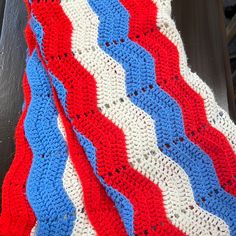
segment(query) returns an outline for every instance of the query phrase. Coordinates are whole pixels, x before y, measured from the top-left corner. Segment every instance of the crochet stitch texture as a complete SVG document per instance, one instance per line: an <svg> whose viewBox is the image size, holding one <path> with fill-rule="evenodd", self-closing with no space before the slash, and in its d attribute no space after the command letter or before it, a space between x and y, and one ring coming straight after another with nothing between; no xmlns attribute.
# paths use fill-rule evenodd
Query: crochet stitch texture
<svg viewBox="0 0 236 236"><path fill-rule="evenodd" d="M236 129L229 117L216 103L213 94L204 82L188 68L186 56L181 38L171 17L171 0L25 0L28 12L28 23L25 31L28 48L25 73L23 83L25 100L21 117L16 130L16 151L13 163L4 181L3 190L2 212L0 218L0 235L133 235L204 235L236 235L236 220L235 175Z"/></svg>

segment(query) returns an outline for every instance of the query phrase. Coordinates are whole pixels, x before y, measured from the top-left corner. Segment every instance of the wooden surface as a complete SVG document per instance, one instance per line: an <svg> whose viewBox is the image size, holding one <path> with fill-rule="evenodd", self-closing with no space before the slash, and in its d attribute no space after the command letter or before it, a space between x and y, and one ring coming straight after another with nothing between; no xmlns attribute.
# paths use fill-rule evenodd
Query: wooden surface
<svg viewBox="0 0 236 236"><path fill-rule="evenodd" d="M181 32L191 67L195 71L201 76L213 90L218 102L225 110L229 109L232 116L235 111L232 102L232 83L230 77L229 65L226 51L225 34L222 3L221 0L214 0L210 1L202 0L173 0L173 16L177 23L178 28ZM25 62L25 54L26 46L24 40L23 31L26 21L26 12L22 0L6 0L4 11L3 10L5 0L0 0L0 21L2 18L4 23L0 22L0 26L2 25L0 44L0 186L4 177L12 161L14 153L14 132L17 121L21 112L21 108L23 99L22 94L21 83Z"/></svg>

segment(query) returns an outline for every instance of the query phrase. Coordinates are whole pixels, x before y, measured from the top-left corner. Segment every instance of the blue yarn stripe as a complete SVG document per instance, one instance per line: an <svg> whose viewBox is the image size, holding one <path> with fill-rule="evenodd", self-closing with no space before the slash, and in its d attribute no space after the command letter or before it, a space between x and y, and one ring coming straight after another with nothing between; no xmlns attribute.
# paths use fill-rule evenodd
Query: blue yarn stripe
<svg viewBox="0 0 236 236"><path fill-rule="evenodd" d="M98 16L100 21L98 42L102 49L122 65L126 72L126 84L127 94L135 105L143 110L152 117L155 122L155 129L158 141L158 146L162 148L163 152L182 167L189 176L195 199L203 209L223 219L229 226L232 234L236 235L236 224L235 212L236 202L234 197L227 193L221 188L211 159L197 146L190 142L185 133L181 111L177 103L156 84L155 65L152 56L144 49L132 41L128 38L129 24L129 15L125 8L120 4L118 0L88 0L91 7ZM165 144L170 144L179 137L183 137L185 142L178 142L175 146L171 144L171 148L167 148ZM142 88L145 88L146 92L142 92ZM120 42L114 45L113 41ZM123 39L123 44L119 39ZM148 88L151 84L152 89ZM106 42L109 42L108 47Z"/></svg>
<svg viewBox="0 0 236 236"><path fill-rule="evenodd" d="M66 193L64 189L62 180L66 162L68 157L67 146L57 126L57 121L58 113L55 107L52 97L52 93L47 75L38 57L36 50L34 50L33 54L28 60L26 68L27 76L31 90L32 96L27 115L25 119L24 126L26 137L29 143L33 153L33 160L28 179L26 189L27 197L36 215L37 221L37 235L70 235L72 231L75 218L75 210L73 205Z"/></svg>
<svg viewBox="0 0 236 236"><path fill-rule="evenodd" d="M74 129L81 144L84 149L89 160L93 168L94 173L104 187L107 193L111 198L114 202L117 209L124 223L127 232L130 236L134 234L134 210L132 205L130 201L123 195L115 189L107 185L104 181L98 174L96 164L96 149L93 145L92 142L85 137L79 132L75 129ZM61 82L50 72L50 75L52 79L53 84L56 90L61 103L68 118L68 113L66 107L66 90ZM37 37L37 42L41 45L40 47L41 51L43 49L42 45L43 35L44 35L42 27L35 17L32 17L31 21L33 21L31 25Z"/></svg>
<svg viewBox="0 0 236 236"><path fill-rule="evenodd" d="M40 50L43 57L44 58L45 58L42 44L43 44L43 39L44 35L42 26L36 19L32 13L31 16L30 25L34 32L37 39Z"/></svg>

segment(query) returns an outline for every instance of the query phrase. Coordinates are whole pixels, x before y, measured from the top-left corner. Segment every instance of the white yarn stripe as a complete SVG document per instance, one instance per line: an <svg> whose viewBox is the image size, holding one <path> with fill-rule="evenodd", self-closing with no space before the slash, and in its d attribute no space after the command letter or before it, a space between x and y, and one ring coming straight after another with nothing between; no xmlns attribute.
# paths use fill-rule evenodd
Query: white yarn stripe
<svg viewBox="0 0 236 236"><path fill-rule="evenodd" d="M30 236L35 236L36 234L37 222L36 223L34 227L33 227L30 233Z"/></svg>
<svg viewBox="0 0 236 236"><path fill-rule="evenodd" d="M75 219L73 230L71 235L78 236L78 235L82 235L95 236L96 234L89 220L85 210L84 207L84 203L82 187L80 182L79 177L75 169L71 160L70 155L68 158L63 176L63 185L65 189L65 190L73 204L76 210L75 214L76 216L76 221ZM66 133L60 117L59 115L57 120L58 124L58 127L66 142Z"/></svg>
<svg viewBox="0 0 236 236"><path fill-rule="evenodd" d="M190 68L188 67L187 58L181 37L176 27L175 22L171 18L171 0L152 0L157 6L158 10L157 17L157 25L162 33L172 41L176 46L178 50L180 59L180 66L181 74L190 87L198 93L204 100L205 108L208 120L211 125L219 131L226 137L234 151L236 154L236 126L230 118L227 112L224 111L216 102L213 93L206 83L201 80L197 74L192 72Z"/></svg>
<svg viewBox="0 0 236 236"><path fill-rule="evenodd" d="M76 58L95 78L97 85L98 104L102 109L102 113L125 132L129 163L137 170L155 183L159 185L163 192L165 206L168 216L172 223L188 234L193 236L200 235L229 235L229 230L227 225L220 219L198 207L194 200L190 183L188 177L182 168L166 156L160 152L157 146L154 122L149 115L137 107L126 97L125 76L125 72L121 65L114 60L101 49L97 43L99 22L98 18L89 5L86 0L62 0L61 5L65 13L73 24L72 46L72 50ZM194 206L194 211L190 210L189 206ZM221 232L216 229L219 227Z"/></svg>

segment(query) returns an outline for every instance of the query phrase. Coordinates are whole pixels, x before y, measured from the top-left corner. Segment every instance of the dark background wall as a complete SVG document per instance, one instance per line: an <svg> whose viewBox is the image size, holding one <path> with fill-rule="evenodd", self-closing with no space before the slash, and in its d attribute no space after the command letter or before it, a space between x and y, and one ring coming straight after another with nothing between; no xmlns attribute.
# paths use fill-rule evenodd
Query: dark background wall
<svg viewBox="0 0 236 236"><path fill-rule="evenodd" d="M195 71L203 78L214 91L218 103L234 117L236 113L233 100L233 90L226 45L225 32L225 28L223 12L223 5L221 0L173 0L173 16L177 23L178 28L181 32L191 67ZM26 11L22 0L0 0L0 30L1 34L0 43L0 187L7 171L14 157L14 132L16 124L21 112L21 108L23 100L21 84L25 63L25 54L26 46L23 32L26 22Z"/></svg>
<svg viewBox="0 0 236 236"><path fill-rule="evenodd" d="M225 24L227 28L226 32L228 37L227 38L228 48L230 59L230 63L231 67L232 77L234 87L234 91L235 105L236 103L236 35L236 0L225 0L224 2L225 20Z"/></svg>

